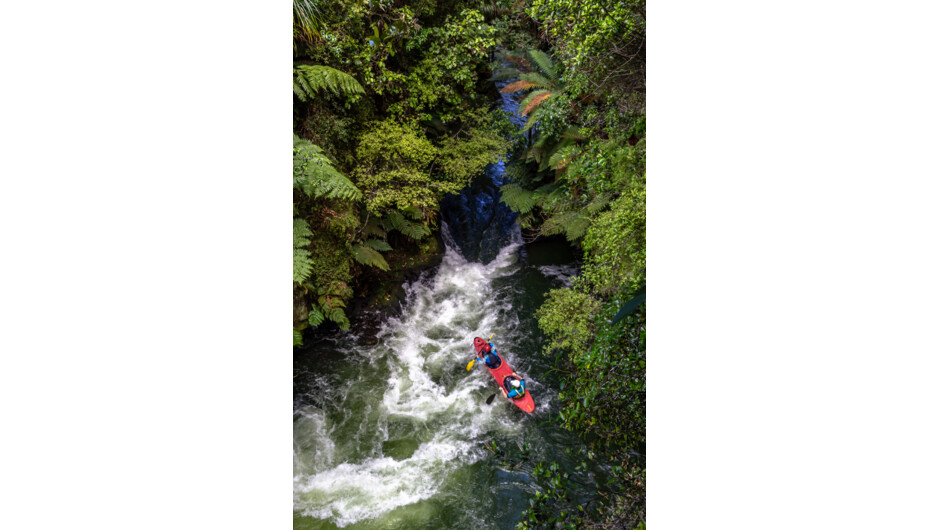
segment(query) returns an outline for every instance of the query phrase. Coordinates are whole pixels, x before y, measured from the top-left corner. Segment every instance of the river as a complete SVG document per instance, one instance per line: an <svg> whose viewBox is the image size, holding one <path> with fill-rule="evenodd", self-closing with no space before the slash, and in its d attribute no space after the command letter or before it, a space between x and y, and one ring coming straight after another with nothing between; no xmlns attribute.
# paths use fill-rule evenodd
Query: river
<svg viewBox="0 0 940 530"><path fill-rule="evenodd" d="M441 203L445 254L440 266L405 286L406 296L397 313L372 316L384 320L375 335L353 329L324 338L295 352L293 467L294 529L397 529L402 528L503 529L515 526L538 487L533 466L555 462L582 484L591 485L607 476L602 466L575 471L581 459L570 456L586 450L576 437L557 426L559 377L551 371L551 360L541 354L542 336L533 315L549 289L566 285L575 272L574 257L565 241L540 241L524 245L514 216L498 199L498 185L502 184L502 164L496 164L474 185ZM531 417L499 396L487 406L486 398L499 390L494 380L479 362L468 372L465 367L473 357L472 338L491 336L499 351L526 381L537 408ZM514 110L515 101L504 95L503 109ZM487 446L492 443L508 452L499 456ZM516 457L527 443L528 458Z"/></svg>

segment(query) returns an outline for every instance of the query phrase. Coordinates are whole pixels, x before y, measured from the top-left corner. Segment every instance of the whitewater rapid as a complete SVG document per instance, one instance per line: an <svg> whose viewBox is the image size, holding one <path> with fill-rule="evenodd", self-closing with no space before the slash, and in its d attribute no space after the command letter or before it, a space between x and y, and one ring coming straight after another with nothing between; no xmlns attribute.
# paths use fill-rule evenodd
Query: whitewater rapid
<svg viewBox="0 0 940 530"><path fill-rule="evenodd" d="M510 348L520 322L511 305L511 282L501 281L521 269L519 231L489 264L467 262L448 240L442 263L434 275L406 285L402 315L389 318L378 331L376 344L369 346L358 345L354 334L336 344L351 366L343 376L316 380L314 392L323 394L318 405L304 405L294 413L294 512L327 521L340 527L375 518L436 495L455 471L481 460L487 454L482 445L495 432L511 434L524 428L518 409L484 404L487 396L498 390L491 376L478 366L469 372L464 368L473 357L472 338L494 336L493 340L511 364L524 376L526 363ZM528 387L538 393L539 382L527 377Z"/></svg>

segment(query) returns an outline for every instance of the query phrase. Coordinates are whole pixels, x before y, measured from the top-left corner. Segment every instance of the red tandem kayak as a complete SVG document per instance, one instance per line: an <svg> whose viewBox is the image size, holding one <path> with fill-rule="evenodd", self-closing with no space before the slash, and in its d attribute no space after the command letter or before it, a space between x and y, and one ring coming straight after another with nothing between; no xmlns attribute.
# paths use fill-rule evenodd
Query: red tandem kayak
<svg viewBox="0 0 940 530"><path fill-rule="evenodd" d="M481 364L486 367L493 376L500 388L504 388L503 383L505 378L513 373L513 369L508 363L502 354L498 354L501 362L495 369L489 368L482 360L482 351L487 342L481 338L477 337L474 340L474 347ZM527 388L525 394L521 397L517 399L510 399L512 403L524 411L531 414L535 409L533 399L529 390Z"/></svg>

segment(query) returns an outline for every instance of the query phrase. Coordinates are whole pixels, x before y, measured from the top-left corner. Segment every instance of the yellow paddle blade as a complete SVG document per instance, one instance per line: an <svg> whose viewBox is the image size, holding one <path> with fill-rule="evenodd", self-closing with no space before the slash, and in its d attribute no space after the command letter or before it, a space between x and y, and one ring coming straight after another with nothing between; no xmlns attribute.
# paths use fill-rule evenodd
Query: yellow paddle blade
<svg viewBox="0 0 940 530"><path fill-rule="evenodd" d="M474 365L475 359L469 362L466 368L467 371L470 371Z"/></svg>

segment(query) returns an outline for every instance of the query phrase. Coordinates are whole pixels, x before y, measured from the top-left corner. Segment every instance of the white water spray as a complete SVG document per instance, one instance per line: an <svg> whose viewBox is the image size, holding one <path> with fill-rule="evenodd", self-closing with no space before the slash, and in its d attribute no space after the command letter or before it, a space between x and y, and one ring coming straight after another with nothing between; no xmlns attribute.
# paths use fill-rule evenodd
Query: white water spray
<svg viewBox="0 0 940 530"><path fill-rule="evenodd" d="M518 229L513 242L503 248L495 259L487 265L467 262L448 240L443 261L435 276L406 285L406 301L402 315L385 321L373 346L358 346L351 339L344 344L347 358L355 360L343 389L330 388L333 397L325 409L309 405L295 412L294 435L294 512L330 522L340 527L372 519L436 495L453 471L478 461L487 454L480 446L489 433L521 431L518 413L510 407L486 406L483 400L497 388L489 374L479 368L467 373L465 366L473 357L472 339L495 333L494 342L505 345L520 322L511 308L507 282L497 288L497 281L520 270ZM522 373L516 354L505 347L500 347L509 362Z"/></svg>

